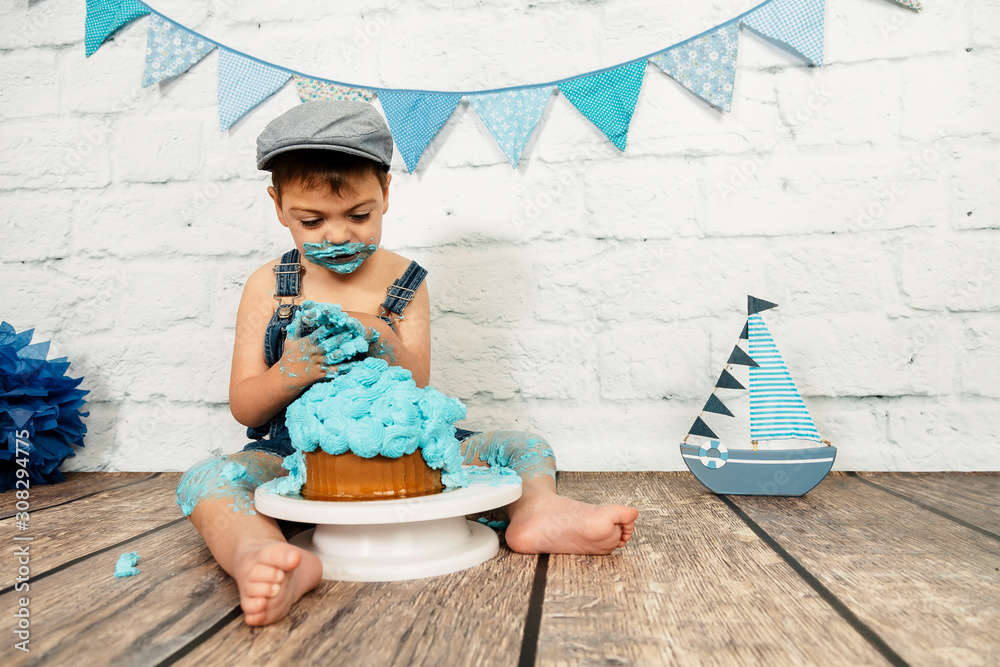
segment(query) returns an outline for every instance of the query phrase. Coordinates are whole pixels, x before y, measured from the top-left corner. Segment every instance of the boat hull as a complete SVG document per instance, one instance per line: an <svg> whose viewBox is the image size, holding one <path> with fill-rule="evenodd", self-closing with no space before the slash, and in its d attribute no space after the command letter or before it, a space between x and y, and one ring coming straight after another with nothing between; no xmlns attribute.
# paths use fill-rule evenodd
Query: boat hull
<svg viewBox="0 0 1000 667"><path fill-rule="evenodd" d="M700 447L681 443L680 449L683 459L688 468L701 483L717 495L802 496L822 481L832 468L836 455L836 447L829 446L784 450L774 450L730 449L724 462L719 459L718 452L706 461L709 465L702 462Z"/></svg>

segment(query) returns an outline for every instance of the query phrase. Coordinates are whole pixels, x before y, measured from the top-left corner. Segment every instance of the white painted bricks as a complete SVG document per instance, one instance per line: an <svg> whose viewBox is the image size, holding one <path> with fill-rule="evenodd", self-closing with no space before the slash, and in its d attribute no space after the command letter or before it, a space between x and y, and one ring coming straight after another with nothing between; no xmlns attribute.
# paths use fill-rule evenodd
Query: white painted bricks
<svg viewBox="0 0 1000 667"><path fill-rule="evenodd" d="M1000 15L995 3L931 3L918 15L887 0L828 0L826 66L816 69L747 33L742 36L733 113L720 114L650 66L623 155L560 95L553 97L517 171L512 170L475 112L462 102L411 176L397 154L383 243L429 267L434 325L432 382L468 404L468 428L518 428L548 436L564 469L683 469L676 446L704 402L742 326L747 292L782 304L764 315L822 434L839 446L838 470L995 470L1000 468L1000 298L999 171ZM247 440L226 407L235 313L243 282L254 268L291 246L254 167L253 139L271 118L298 102L289 84L223 135L215 112L215 53L178 79L141 89L146 19L128 25L89 59L82 54L84 2L16 0L1 8L0 63L0 299L5 320L53 343L53 355L67 355L91 392L88 445L64 467L81 470L180 470L209 455L237 450ZM753 3L609 0L603 4L521 0L490 7L464 0L372 0L356 4L243 2L157 1L157 9L228 45L307 73L387 86L473 89L551 80L645 55L738 14Z"/></svg>

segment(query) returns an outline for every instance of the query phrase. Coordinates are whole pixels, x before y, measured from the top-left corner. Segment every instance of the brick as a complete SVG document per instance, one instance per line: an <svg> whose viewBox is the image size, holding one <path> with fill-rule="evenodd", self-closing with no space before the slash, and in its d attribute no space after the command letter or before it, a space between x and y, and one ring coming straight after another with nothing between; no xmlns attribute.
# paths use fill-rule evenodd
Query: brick
<svg viewBox="0 0 1000 667"><path fill-rule="evenodd" d="M458 397L464 400L479 395L486 395L495 400L511 399L518 391L510 368L512 359L510 334L504 331L474 324L455 314L433 316L431 384L446 394Z"/></svg>
<svg viewBox="0 0 1000 667"><path fill-rule="evenodd" d="M960 234L937 234L920 237L911 235L900 243L900 285L906 302L910 307L923 310L974 311L979 310L997 310L1000 306L1000 290L996 289L1000 267L1000 239L993 233L983 231Z"/></svg>
<svg viewBox="0 0 1000 667"><path fill-rule="evenodd" d="M561 327L557 328L546 327L523 330L514 335L515 344L508 362L517 391L526 397L540 399L578 399L589 393L588 388L594 386L597 380L591 360L593 344L584 337L574 337L572 331Z"/></svg>
<svg viewBox="0 0 1000 667"><path fill-rule="evenodd" d="M826 60L828 64L847 62L863 62L882 59L898 59L932 53L936 54L949 53L957 47L965 47L970 8L954 4L948 7L924 5L922 11L918 13L892 3L869 3L863 7L839 8L827 7L825 35Z"/></svg>
<svg viewBox="0 0 1000 667"><path fill-rule="evenodd" d="M886 149L875 150L865 146L808 150L775 143L768 152L743 156L719 157L706 160L707 214L703 224L709 234L722 236L795 234L824 232L831 233L932 226L947 215L946 193L937 187L942 167L940 160L917 169L914 161L920 157L920 150Z"/></svg>
<svg viewBox="0 0 1000 667"><path fill-rule="evenodd" d="M70 248L70 228L71 216L67 214L66 201L72 199L72 191L43 192L9 191L0 193L0 208L6 219L3 237L3 259L9 261L36 261L44 259L66 257Z"/></svg>
<svg viewBox="0 0 1000 667"><path fill-rule="evenodd" d="M83 21L80 22L81 43L78 48L60 51L59 66L59 77L61 92L61 112L66 113L130 113L155 107L158 100L158 93L156 87L142 88L141 84L147 33L147 20L139 19L121 28L93 54L88 58L83 55L84 47L82 43Z"/></svg>
<svg viewBox="0 0 1000 667"><path fill-rule="evenodd" d="M444 257L438 252L428 254L429 265L434 269L428 280L434 312L460 314L475 323L517 321L523 316L523 307L533 282L531 265L518 249L500 244L495 247L470 247Z"/></svg>
<svg viewBox="0 0 1000 667"><path fill-rule="evenodd" d="M950 202L949 219L954 227L961 229L996 229L1000 224L1000 200L996 196L1000 189L1000 174L995 168L995 157L1000 146L996 141L983 145L980 140L955 140L951 145L952 169L950 176Z"/></svg>
<svg viewBox="0 0 1000 667"><path fill-rule="evenodd" d="M1000 465L1000 453L993 444L1000 438L1000 423L996 418L996 401L966 401L961 404L913 401L887 408L889 444L885 447L879 461L881 469L904 471L996 471Z"/></svg>
<svg viewBox="0 0 1000 667"><path fill-rule="evenodd" d="M212 268L192 259L185 261L167 261L150 259L130 261L123 264L121 269L129 287L121 300L117 304L122 322L138 331L151 332L160 331L182 320L201 320L209 316Z"/></svg>
<svg viewBox="0 0 1000 667"><path fill-rule="evenodd" d="M0 151L5 158L0 164L0 189L6 190L51 188L102 187L110 181L110 168L107 149L109 126L106 121L77 118L73 119L52 119L42 122L7 121L0 125Z"/></svg>
<svg viewBox="0 0 1000 667"><path fill-rule="evenodd" d="M79 43L79 53L83 55L83 28L85 17L85 5L68 0L47 0L41 3L25 1L6 3L0 11L0 19L7 28L0 36L0 50L46 46L59 46Z"/></svg>
<svg viewBox="0 0 1000 667"><path fill-rule="evenodd" d="M166 183L161 186L147 185L124 185L81 196L73 218L73 250L93 257L112 256L121 258L159 256L166 254L219 255L243 255L267 246L269 225L280 226L273 219L273 211L252 188L237 182L213 182L196 181L187 183ZM257 267L247 264L248 274Z"/></svg>
<svg viewBox="0 0 1000 667"><path fill-rule="evenodd" d="M59 105L59 92L55 53L49 50L36 48L4 52L0 52L0 116L6 119L42 116Z"/></svg>
<svg viewBox="0 0 1000 667"><path fill-rule="evenodd" d="M148 402L128 401L122 404L119 416L118 444L114 459L114 471L147 471L151 470L182 471L204 459L238 451L249 441L245 435L245 429L232 418L226 406L189 404L161 400Z"/></svg>
<svg viewBox="0 0 1000 667"><path fill-rule="evenodd" d="M667 400L678 397L689 399L707 398L717 373L708 361L709 339L705 332L697 328L665 325L641 320L630 320L596 334L597 344L597 380L600 385L600 397L609 400Z"/></svg>
<svg viewBox="0 0 1000 667"><path fill-rule="evenodd" d="M190 114L180 114L175 112L168 115L131 113L121 118L115 127L112 150L113 163L116 180L131 182L163 182L189 180L198 173L200 164L200 149L202 114L198 112Z"/></svg>
<svg viewBox="0 0 1000 667"><path fill-rule="evenodd" d="M998 336L1000 320L997 316L975 316L965 324L960 352L959 373L962 394L1000 399L1000 385L996 377L996 369L1000 368L1000 336Z"/></svg>
<svg viewBox="0 0 1000 667"><path fill-rule="evenodd" d="M87 429L83 448L74 448L76 455L66 459L59 469L64 472L77 471L106 471L114 466L114 454L116 434L118 427L118 405L113 402L97 402L89 399L83 410L90 414L83 419Z"/></svg>

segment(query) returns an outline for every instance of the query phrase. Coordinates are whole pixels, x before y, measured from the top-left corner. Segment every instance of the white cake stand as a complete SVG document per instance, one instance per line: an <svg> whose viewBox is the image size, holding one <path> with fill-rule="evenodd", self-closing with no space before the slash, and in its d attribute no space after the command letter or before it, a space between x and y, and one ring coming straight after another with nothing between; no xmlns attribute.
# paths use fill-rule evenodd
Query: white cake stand
<svg viewBox="0 0 1000 667"><path fill-rule="evenodd" d="M437 576L469 568L492 558L499 551L499 541L495 532L486 526L464 519L465 515L501 507L518 499L522 493L519 480L511 483L509 476L496 476L479 473L468 487L417 498L346 502L314 501L280 495L265 488L258 489L255 495L256 510L274 518L317 524L315 528L295 536L290 542L316 554L323 564L323 579L347 581L397 581Z"/></svg>

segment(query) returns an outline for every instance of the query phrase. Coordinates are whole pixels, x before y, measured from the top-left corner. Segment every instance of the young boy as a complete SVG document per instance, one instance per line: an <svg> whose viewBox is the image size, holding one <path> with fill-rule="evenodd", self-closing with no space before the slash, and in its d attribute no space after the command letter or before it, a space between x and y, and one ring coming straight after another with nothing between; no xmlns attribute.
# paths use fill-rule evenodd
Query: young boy
<svg viewBox="0 0 1000 667"><path fill-rule="evenodd" d="M178 485L178 502L205 540L220 566L236 580L247 625L269 625L285 616L295 601L318 584L323 569L316 555L287 543L275 520L253 511L252 492L262 482L283 475L282 458L293 452L284 422L285 408L309 386L336 374L336 368L327 368L315 336L286 337L285 329L305 300L339 304L343 310L379 335L367 353L408 369L419 387L428 385L430 362L429 295L420 266L381 247L383 216L387 211L393 141L388 127L375 109L365 102L311 102L293 108L270 123L258 139L258 168L273 172L269 190L279 222L290 231L296 249L259 267L247 280L238 311L230 388L230 411L255 440L237 454L201 462L188 471ZM543 439L520 432L477 433L456 429L466 464L509 466L522 477L522 498L505 508L510 521L505 542L517 552L607 554L629 541L638 511L621 505L595 506L556 495L553 453Z"/></svg>

